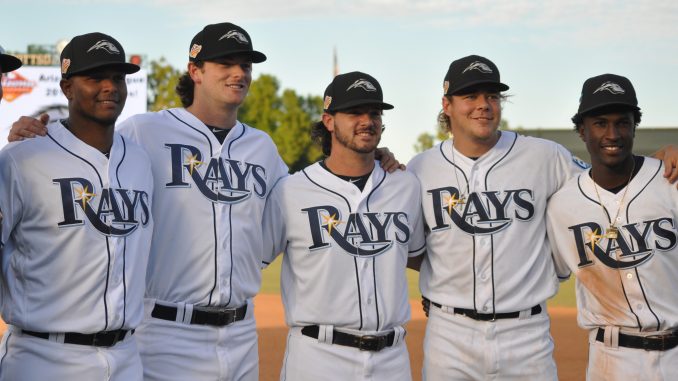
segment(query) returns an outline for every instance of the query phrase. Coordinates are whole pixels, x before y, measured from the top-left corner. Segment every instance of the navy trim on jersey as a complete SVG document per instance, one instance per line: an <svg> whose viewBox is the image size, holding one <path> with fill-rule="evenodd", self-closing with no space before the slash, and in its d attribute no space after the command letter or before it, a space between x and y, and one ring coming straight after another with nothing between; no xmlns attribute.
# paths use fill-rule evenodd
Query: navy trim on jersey
<svg viewBox="0 0 678 381"><path fill-rule="evenodd" d="M126 285L126 257L127 239L126 235L123 239L123 264L122 268L123 284L123 318L120 327L121 330L123 328L126 320L126 298L127 294ZM120 179L119 171L126 157L126 144L124 138L120 136L122 144L123 152L122 157L118 163L116 167L116 180L119 188L122 188L121 184Z"/></svg>
<svg viewBox="0 0 678 381"><path fill-rule="evenodd" d="M282 372L283 380L281 381L285 381L286 379L287 372L286 371L287 365L287 361L291 348L289 344L289 342L290 338L292 334L291 332L287 334L286 345L285 357L284 359Z"/></svg>
<svg viewBox="0 0 678 381"><path fill-rule="evenodd" d="M360 326L357 330L362 330L363 324L362 301L360 289L360 281L358 271L357 259L358 258L354 257L354 264L356 275L357 286L358 296L358 301L360 320ZM349 213L352 213L351 205L347 199L342 195L319 184L310 178L310 177L304 168L301 171L304 175L311 183L324 190L331 193L336 195L343 199L346 203L349 209Z"/></svg>
<svg viewBox="0 0 678 381"><path fill-rule="evenodd" d="M495 265L494 254L494 234L490 234L491 256L491 266L492 292L492 313L496 313L496 297L495 278L494 263ZM490 167L487 172L485 176L485 189L489 188L488 187L488 182L491 171L511 153L517 141L519 136L518 134L514 134L514 138L512 143L503 156L494 162ZM488 199L487 205L488 211L490 208L490 202ZM475 290L475 286L474 289L474 307L475 305L475 297L476 299ZM474 255L475 253L475 239L474 241ZM475 271L474 273L474 285L475 283ZM475 261L475 254L474 259Z"/></svg>
<svg viewBox="0 0 678 381"><path fill-rule="evenodd" d="M601 206L605 213L607 217L608 222L612 220L606 208L598 201L593 199L587 195L584 191L582 187L582 178L587 172L583 172L585 173L580 174L577 181L577 185L581 195L586 199L599 206Z"/></svg>
<svg viewBox="0 0 678 381"><path fill-rule="evenodd" d="M228 203L229 215L229 252L230 258L229 281L229 295L227 300L225 304L227 307L230 303L232 298L233 284L232 280L234 263L233 260L233 224L232 217L233 205ZM244 136L246 131L246 127L243 123L243 129L241 134L233 139L229 144L227 150L227 157L231 160L231 150L233 143ZM233 176L232 167L229 166L229 171L231 176ZM219 178L219 174L217 172L217 179ZM215 242L215 248L216 246L216 240ZM216 278L215 280L215 286L216 284ZM216 255L215 260L216 262ZM216 276L216 270L215 273Z"/></svg>
<svg viewBox="0 0 678 381"><path fill-rule="evenodd" d="M378 299L378 291L376 279L376 257L372 257L373 277L373 284L375 292L375 306L377 321L377 331L380 331L380 319ZM379 187L383 184L385 180L388 175L388 173L384 171L384 175L380 182L375 186L373 188L368 195L366 201L366 208L367 212L370 212L369 202L371 197ZM370 227L371 233L373 234L371 225Z"/></svg>
<svg viewBox="0 0 678 381"><path fill-rule="evenodd" d="M639 192L632 198L628 201L626 208L626 220L629 221L629 218L631 203L637 199L646 189L652 181L659 173L661 169L661 163L659 164L655 172L652 176ZM638 267L635 267L636 278L641 289L644 300L653 316L654 316L657 323L657 332L660 328L660 320L656 313L653 310L645 292L641 279L639 275ZM642 331L642 326L639 325L640 330ZM643 165L645 162L643 159ZM628 183L627 186L631 186Z"/></svg>
<svg viewBox="0 0 678 381"><path fill-rule="evenodd" d="M458 170L462 174L464 179L466 183L466 188L467 194L470 193L469 184L468 178L467 177L464 171L451 160L446 156L443 150L443 145L442 143L439 147L440 152L444 159L450 164ZM454 150L454 147L450 140L450 144L452 145L451 149ZM459 186L462 184L456 184Z"/></svg>
<svg viewBox="0 0 678 381"><path fill-rule="evenodd" d="M105 236L107 251L108 258L107 265L107 270L105 287L104 291L103 298L105 317L105 325L103 330L107 330L109 322L108 315L108 307L107 296L109 280L110 272L110 264L111 260L110 247L109 237ZM47 135L55 144L68 153L77 158L81 160L85 163L89 165L94 171L98 178L100 183L100 187L103 188L103 183L102 178L95 166L87 160L71 151L65 147L60 143L48 132Z"/></svg>
<svg viewBox="0 0 678 381"><path fill-rule="evenodd" d="M414 253L419 251L425 248L426 247L426 243L425 242L422 246L414 250L409 250L408 253Z"/></svg>

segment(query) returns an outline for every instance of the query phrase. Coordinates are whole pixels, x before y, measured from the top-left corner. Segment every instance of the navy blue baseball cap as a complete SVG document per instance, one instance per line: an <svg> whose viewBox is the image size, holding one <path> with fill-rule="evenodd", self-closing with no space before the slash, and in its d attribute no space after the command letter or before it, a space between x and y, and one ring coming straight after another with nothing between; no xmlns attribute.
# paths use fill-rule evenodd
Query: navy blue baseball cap
<svg viewBox="0 0 678 381"><path fill-rule="evenodd" d="M0 73L5 73L13 71L17 69L22 66L22 62L18 58L8 54L6 54L4 49L0 45Z"/></svg>
<svg viewBox="0 0 678 381"><path fill-rule="evenodd" d="M371 105L379 108L383 110L393 109L393 105L383 102L383 95L381 87L378 81L373 77L365 73L355 71L348 73L337 75L327 87L324 94L324 103L323 108L325 112L334 112L348 109L353 107L365 105Z"/></svg>
<svg viewBox="0 0 678 381"><path fill-rule="evenodd" d="M262 53L253 49L253 45L250 36L243 28L231 23L225 22L226 23L211 24L206 26L193 37L189 50L189 60L192 62L203 61L235 55L244 55L249 57L253 63L260 63L266 61L266 56Z"/></svg>
<svg viewBox="0 0 678 381"><path fill-rule="evenodd" d="M462 94L466 91L480 85L489 85L495 88L499 91L505 91L509 89L508 85L501 83L499 70L495 64L487 58L476 55L471 55L454 61L450 65L448 71L445 76L443 85L444 95L455 95Z"/></svg>
<svg viewBox="0 0 678 381"><path fill-rule="evenodd" d="M63 78L70 78L71 76L102 67L111 67L117 69L126 74L131 74L140 70L140 66L126 62L125 53L123 47L117 40L110 36L102 33L95 32L76 36L66 45L60 55L61 61L61 72Z"/></svg>

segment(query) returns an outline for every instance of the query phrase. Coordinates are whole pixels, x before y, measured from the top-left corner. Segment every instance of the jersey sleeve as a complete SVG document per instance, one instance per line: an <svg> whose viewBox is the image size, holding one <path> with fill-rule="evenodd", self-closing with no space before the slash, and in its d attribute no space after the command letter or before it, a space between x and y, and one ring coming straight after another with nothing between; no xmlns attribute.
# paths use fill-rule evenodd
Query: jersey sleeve
<svg viewBox="0 0 678 381"><path fill-rule="evenodd" d="M8 240L11 233L21 217L24 201L24 193L21 188L21 184L18 169L12 156L5 150L0 152L0 249L0 256L4 255L3 249Z"/></svg>
<svg viewBox="0 0 678 381"><path fill-rule="evenodd" d="M558 230L561 224L558 220L558 210L561 206L554 202L554 200L550 200L547 209L547 235L552 252L553 262L555 267L555 271L560 281L564 281L570 278L571 272L564 259L559 242L560 238L559 234L562 234L562 229Z"/></svg>
<svg viewBox="0 0 678 381"><path fill-rule="evenodd" d="M566 181L578 174L589 167L589 164L583 161L574 155L562 145L556 143L555 156L555 173L556 189L560 189L564 185Z"/></svg>
<svg viewBox="0 0 678 381"><path fill-rule="evenodd" d="M263 248L262 267L266 267L275 260L275 258L285 249L286 233L286 228L280 202L280 188L277 183L269 194L265 205L262 222Z"/></svg>
<svg viewBox="0 0 678 381"><path fill-rule="evenodd" d="M414 257L420 255L425 252L426 245L426 241L423 218L423 212L421 204L421 198L417 196L417 208L415 213L414 213L412 226L413 230L411 239L409 244L408 257ZM419 190L420 186L417 180L417 195L419 194Z"/></svg>
<svg viewBox="0 0 678 381"><path fill-rule="evenodd" d="M137 126L136 122L136 116L131 116L116 126L116 132L138 144L140 140L138 124Z"/></svg>

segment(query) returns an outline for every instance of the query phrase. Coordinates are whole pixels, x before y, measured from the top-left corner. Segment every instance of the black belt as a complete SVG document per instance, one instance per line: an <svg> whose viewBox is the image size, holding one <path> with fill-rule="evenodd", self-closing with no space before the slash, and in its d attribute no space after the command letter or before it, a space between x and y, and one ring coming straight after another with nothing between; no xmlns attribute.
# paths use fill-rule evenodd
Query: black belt
<svg viewBox="0 0 678 381"><path fill-rule="evenodd" d="M504 313L493 313L495 314L478 313L476 310L460 308L453 308L453 313L465 316L475 320L484 321L489 321L501 319L509 319L518 318L520 315L520 311ZM542 309L540 305L536 305L531 308L531 315L536 315L541 313ZM431 301L431 304L439 308L442 308L442 305Z"/></svg>
<svg viewBox="0 0 678 381"><path fill-rule="evenodd" d="M628 335L621 333L618 334L618 346L622 347L639 349L660 351L672 349L678 346L678 335L674 332L665 335L643 336ZM598 328L596 336L596 340L600 342L604 342L605 328Z"/></svg>
<svg viewBox="0 0 678 381"><path fill-rule="evenodd" d="M352 347L367 351L379 351L385 348L393 345L395 337L395 332L392 331L386 335L366 335L362 336L345 333L334 330L333 335L332 343L339 345ZM319 334L319 325L313 325L311 326L306 326L301 329L301 333L306 336L317 339Z"/></svg>
<svg viewBox="0 0 678 381"><path fill-rule="evenodd" d="M113 331L103 331L91 334L86 334L71 332L64 333L64 343L94 346L101 347L110 347L121 341L125 338L127 333L133 334L135 330L115 330ZM22 333L25 334L36 337L49 340L50 333L22 330Z"/></svg>
<svg viewBox="0 0 678 381"><path fill-rule="evenodd" d="M235 308L207 307L194 307L190 320L190 324L220 326L225 326L244 319L247 311L247 303L239 307ZM175 307L155 304L151 316L155 318L172 321L176 321L178 309Z"/></svg>

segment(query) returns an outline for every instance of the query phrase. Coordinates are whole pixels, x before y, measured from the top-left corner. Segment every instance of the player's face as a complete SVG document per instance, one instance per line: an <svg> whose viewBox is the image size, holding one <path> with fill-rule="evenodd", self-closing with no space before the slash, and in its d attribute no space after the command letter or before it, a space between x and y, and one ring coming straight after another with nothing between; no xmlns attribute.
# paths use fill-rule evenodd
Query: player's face
<svg viewBox="0 0 678 381"><path fill-rule="evenodd" d="M69 102L69 111L71 115L93 121L103 125L113 125L122 111L127 97L127 87L124 73L114 69L99 69L94 71L86 72L61 81L61 87Z"/></svg>
<svg viewBox="0 0 678 381"><path fill-rule="evenodd" d="M442 102L443 108L443 112L449 117L453 135L462 139L481 142L490 141L494 142L501 117L501 93L483 90L479 90L468 94L451 96L450 99L444 96Z"/></svg>
<svg viewBox="0 0 678 381"><path fill-rule="evenodd" d="M366 154L374 152L380 140L383 126L382 121L382 110L371 106L361 106L335 113L331 118L330 124L325 124L332 135L332 149L334 152L335 147L343 147L358 153Z"/></svg>
<svg viewBox="0 0 678 381"><path fill-rule="evenodd" d="M245 56L229 56L231 57L220 58L205 62L202 68L198 69L195 73L194 80L196 84L195 92L196 94L196 102L201 102L203 98L206 102L215 103L233 108L239 107L245 99L252 81L252 64L251 59Z"/></svg>
<svg viewBox="0 0 678 381"><path fill-rule="evenodd" d="M585 143L590 154L593 165L601 165L612 168L618 167L624 164L631 157L635 132L635 126L633 112L629 111L625 112L612 113L596 116L588 116L584 117L583 123L579 130L580 136Z"/></svg>

